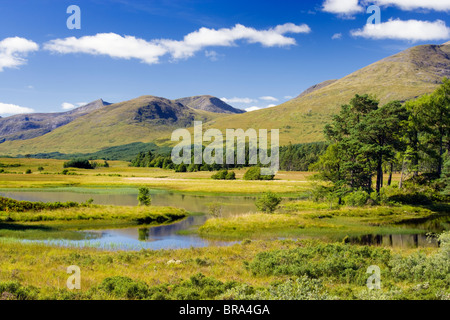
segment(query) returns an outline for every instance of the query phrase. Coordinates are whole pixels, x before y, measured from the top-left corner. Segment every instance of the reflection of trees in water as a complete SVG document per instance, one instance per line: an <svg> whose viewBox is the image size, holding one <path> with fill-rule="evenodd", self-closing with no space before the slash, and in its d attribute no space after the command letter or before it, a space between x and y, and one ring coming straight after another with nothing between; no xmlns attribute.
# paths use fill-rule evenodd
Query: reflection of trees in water
<svg viewBox="0 0 450 320"><path fill-rule="evenodd" d="M160 237L169 236L174 234L179 231L188 229L196 225L201 225L208 219L204 216L190 216L182 221L173 224L167 225L158 226L150 228L143 228L138 230L146 230L146 236L145 240L147 240L151 237ZM139 233L139 240L141 240L141 236Z"/></svg>
<svg viewBox="0 0 450 320"><path fill-rule="evenodd" d="M148 240L149 236L149 228L139 228L138 231L138 240L140 241L144 241Z"/></svg>
<svg viewBox="0 0 450 320"><path fill-rule="evenodd" d="M437 247L438 245L436 239L430 239L424 234L400 234L378 235L369 234L350 238L350 243L354 244L369 245L381 245L393 247L406 248L431 247Z"/></svg>

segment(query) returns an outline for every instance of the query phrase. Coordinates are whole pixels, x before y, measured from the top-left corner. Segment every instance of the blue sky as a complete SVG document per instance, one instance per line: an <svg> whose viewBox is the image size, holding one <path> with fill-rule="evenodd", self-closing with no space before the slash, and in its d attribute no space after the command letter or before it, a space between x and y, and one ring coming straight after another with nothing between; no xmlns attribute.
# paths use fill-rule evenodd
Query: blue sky
<svg viewBox="0 0 450 320"><path fill-rule="evenodd" d="M367 65L412 46L422 44L440 44L450 40L450 0L373 0L263 1L197 1L193 0L165 1L93 0L89 1L37 0L0 1L0 116L29 111L38 112L56 112L101 98L109 102L118 102L144 95L153 95L174 99L194 95L209 94L222 98L235 107L256 109L278 104L298 95L310 86L325 80L340 78ZM364 25L370 16L365 10L372 4L380 5L382 22L377 30ZM81 10L81 29L68 29L66 23L70 15L66 12L68 5L78 5Z"/></svg>

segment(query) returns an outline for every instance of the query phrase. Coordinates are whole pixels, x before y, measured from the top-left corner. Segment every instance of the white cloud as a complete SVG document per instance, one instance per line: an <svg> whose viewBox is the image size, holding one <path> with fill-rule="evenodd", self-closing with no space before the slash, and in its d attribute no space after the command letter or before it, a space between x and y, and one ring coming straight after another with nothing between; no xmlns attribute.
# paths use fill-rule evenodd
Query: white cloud
<svg viewBox="0 0 450 320"><path fill-rule="evenodd" d="M221 98L220 100L224 101L226 103L230 103L228 104L235 103L239 103L248 104L253 103L258 101L250 98L241 98L235 97L233 98Z"/></svg>
<svg viewBox="0 0 450 320"><path fill-rule="evenodd" d="M262 108L255 106L248 108L245 109L246 112L250 112L258 110L259 110Z"/></svg>
<svg viewBox="0 0 450 320"><path fill-rule="evenodd" d="M349 16L354 14L360 12L364 11L364 8L358 4L358 0L326 0L323 4L323 11L340 15Z"/></svg>
<svg viewBox="0 0 450 320"><path fill-rule="evenodd" d="M283 97L285 98L283 99L288 99L289 100L295 98L292 96L288 95Z"/></svg>
<svg viewBox="0 0 450 320"><path fill-rule="evenodd" d="M367 2L374 3L380 6L396 6L403 10L409 11L419 9L426 9L438 11L450 11L450 0L372 0Z"/></svg>
<svg viewBox="0 0 450 320"><path fill-rule="evenodd" d="M399 19L393 20L392 19L387 22L376 25L370 24L361 29L351 31L352 36L374 39L391 39L415 41L440 40L450 38L450 30L443 21L437 20L434 22L426 21L410 20L404 21Z"/></svg>
<svg viewBox="0 0 450 320"><path fill-rule="evenodd" d="M332 40L337 40L342 39L342 33L337 33L332 36Z"/></svg>
<svg viewBox="0 0 450 320"><path fill-rule="evenodd" d="M206 50L205 52L205 56L210 60L214 62L219 60L219 54L215 51L211 50L211 51Z"/></svg>
<svg viewBox="0 0 450 320"><path fill-rule="evenodd" d="M21 65L25 64L27 61L25 58L28 53L38 50L39 46L33 41L18 37L9 37L11 38L6 38L0 41L0 73L6 68L16 68Z"/></svg>
<svg viewBox="0 0 450 320"><path fill-rule="evenodd" d="M274 102L278 101L278 99L274 97L270 96L264 96L259 98L260 100L269 101L276 101Z"/></svg>
<svg viewBox="0 0 450 320"><path fill-rule="evenodd" d="M274 104L269 104L268 106L264 107L253 106L249 108L246 108L245 111L250 112L263 109L267 108L271 108L277 106Z"/></svg>
<svg viewBox="0 0 450 320"><path fill-rule="evenodd" d="M61 104L62 109L67 110L68 110L72 109L76 107L75 105L67 102L65 102Z"/></svg>
<svg viewBox="0 0 450 320"><path fill-rule="evenodd" d="M131 36L123 36L113 33L101 33L91 36L84 36L80 38L71 37L62 39L55 39L48 42L44 45L45 49L55 53L65 54L72 53L82 53L96 55L107 55L113 58L124 59L137 59L144 63L151 64L158 63L160 58L166 55L170 55L173 60L192 57L197 52L208 47L216 47L221 46L228 47L237 45L236 42L240 40L249 43L258 43L265 47L279 47L295 45L297 41L293 38L284 36L289 33L308 33L312 30L306 24L300 25L289 23L265 30L258 30L237 24L232 28L213 29L203 28L188 34L180 41L168 39L155 39L148 41Z"/></svg>
<svg viewBox="0 0 450 320"><path fill-rule="evenodd" d="M65 102L61 104L62 109L65 110L69 110L74 109L74 108L83 106L87 104L86 102L79 102L75 104L70 103L66 102Z"/></svg>
<svg viewBox="0 0 450 320"><path fill-rule="evenodd" d="M5 115L3 114L10 115L17 114L30 113L34 112L34 110L30 108L23 107L16 105L12 104L0 103L0 114Z"/></svg>

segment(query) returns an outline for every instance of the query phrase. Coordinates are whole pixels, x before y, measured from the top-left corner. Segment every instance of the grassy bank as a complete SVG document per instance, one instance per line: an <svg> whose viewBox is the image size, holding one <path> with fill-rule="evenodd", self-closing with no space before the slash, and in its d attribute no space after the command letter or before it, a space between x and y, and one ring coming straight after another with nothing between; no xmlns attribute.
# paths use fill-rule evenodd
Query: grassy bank
<svg viewBox="0 0 450 320"><path fill-rule="evenodd" d="M448 236L441 238L441 248L403 251L389 249L305 240L249 241L229 247L215 247L152 251L144 250L137 252L108 252L91 249L80 249L45 246L37 244L24 244L1 240L0 247L0 296L12 299L249 299L429 299L449 299L449 295L448 260L449 241ZM366 270L369 265L378 265L381 270L382 289L369 291L366 286L367 275ZM81 290L66 290L67 267L71 265L78 265L81 271Z"/></svg>
<svg viewBox="0 0 450 320"><path fill-rule="evenodd" d="M439 214L438 212L425 208L407 206L389 207L376 207L354 208L343 207L337 210L328 210L326 204L318 204L306 201L286 203L279 213L271 214L261 213L222 218L215 218L207 220L205 224L198 229L200 236L225 239L243 239L247 238L262 239L284 237L316 237L340 239L348 235L354 236L368 234L403 234L426 233L425 230L413 226L407 227L397 225L406 222L410 224L430 218Z"/></svg>

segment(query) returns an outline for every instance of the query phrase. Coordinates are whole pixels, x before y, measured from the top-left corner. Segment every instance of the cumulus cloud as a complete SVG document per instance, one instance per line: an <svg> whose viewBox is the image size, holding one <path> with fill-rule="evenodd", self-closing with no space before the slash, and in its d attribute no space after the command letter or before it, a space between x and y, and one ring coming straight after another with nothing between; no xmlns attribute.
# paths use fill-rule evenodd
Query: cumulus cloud
<svg viewBox="0 0 450 320"><path fill-rule="evenodd" d="M245 109L246 112L250 112L258 110L259 110L262 108L255 106L248 108Z"/></svg>
<svg viewBox="0 0 450 320"><path fill-rule="evenodd" d="M275 104L271 104L265 107L263 107L253 106L245 109L246 112L250 112L263 109L267 108L271 108L276 106Z"/></svg>
<svg viewBox="0 0 450 320"><path fill-rule="evenodd" d="M270 96L264 96L259 98L260 100L269 101L274 101L274 102L278 101L278 99L274 97Z"/></svg>
<svg viewBox="0 0 450 320"><path fill-rule="evenodd" d="M27 61L25 58L28 53L39 50L39 46L33 41L18 37L11 37L3 39L0 43L0 73L6 68L16 68L21 65L25 64Z"/></svg>
<svg viewBox="0 0 450 320"><path fill-rule="evenodd" d="M364 10L364 8L358 4L358 0L327 0L323 3L323 7L322 10L326 12L332 13L345 16L350 16L356 13L365 11Z"/></svg>
<svg viewBox="0 0 450 320"><path fill-rule="evenodd" d="M220 100L224 101L226 103L230 103L228 104L235 103L239 103L248 104L253 103L258 101L250 98L241 98L235 97L233 98L221 98Z"/></svg>
<svg viewBox="0 0 450 320"><path fill-rule="evenodd" d="M74 109L74 108L83 106L87 104L86 102L79 102L75 104L70 103L66 102L65 102L61 104L62 109L65 110L69 110Z"/></svg>
<svg viewBox="0 0 450 320"><path fill-rule="evenodd" d="M337 33L332 36L332 40L337 40L342 39L342 33Z"/></svg>
<svg viewBox="0 0 450 320"><path fill-rule="evenodd" d="M396 6L403 10L409 11L419 9L426 9L438 11L450 11L450 0L372 0L370 1L365 1L366 3L371 2L369 3L374 3L380 6Z"/></svg>
<svg viewBox="0 0 450 320"><path fill-rule="evenodd" d="M284 99L289 99L289 100L294 98L294 96L286 95L288 96L284 96Z"/></svg>
<svg viewBox="0 0 450 320"><path fill-rule="evenodd" d="M21 114L26 113L30 113L34 112L34 110L30 108L23 107L16 105L12 104L0 103L0 114L5 115Z"/></svg>
<svg viewBox="0 0 450 320"><path fill-rule="evenodd" d="M212 50L206 50L205 52L205 56L210 60L214 62L219 60L219 56L220 56L216 51Z"/></svg>
<svg viewBox="0 0 450 320"><path fill-rule="evenodd" d="M404 21L399 19L393 20L392 19L386 22L376 25L371 24L365 25L363 29L354 30L350 33L356 37L361 37L373 39L390 39L416 41L439 40L450 38L450 28L447 27L444 21L438 20L432 22L428 21L410 20Z"/></svg>
<svg viewBox="0 0 450 320"><path fill-rule="evenodd" d="M44 45L45 49L55 53L65 54L72 53L82 53L94 55L105 55L119 59L137 59L146 64L153 64L158 63L161 57L168 55L174 60L192 57L198 51L211 47L225 47L236 46L238 41L244 41L248 43L258 43L265 47L279 47L295 45L296 43L295 38L284 36L288 33L294 34L303 33L309 33L311 30L307 24L297 25L290 23L285 24L264 30L258 30L238 24L231 28L214 29L202 28L186 35L182 40L160 39L146 40L127 35L123 36L113 33L101 33L91 36L84 36L79 38L73 37L51 40Z"/></svg>

